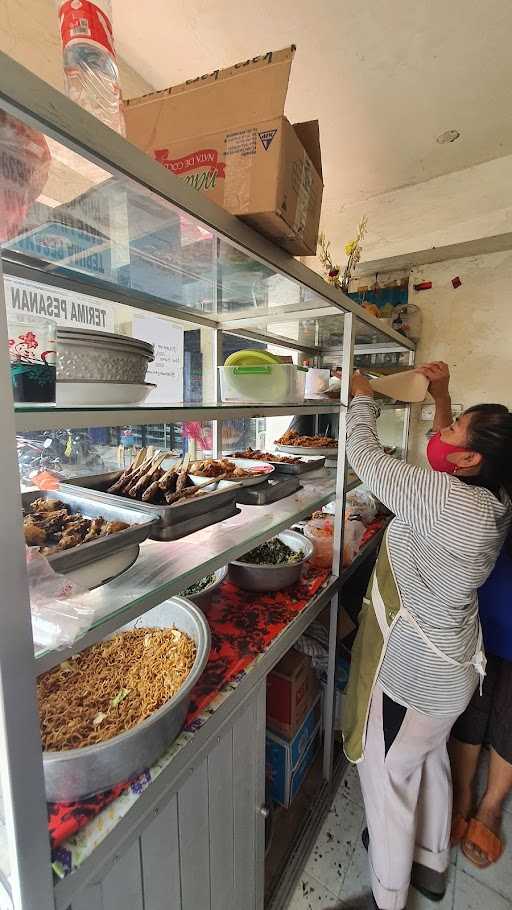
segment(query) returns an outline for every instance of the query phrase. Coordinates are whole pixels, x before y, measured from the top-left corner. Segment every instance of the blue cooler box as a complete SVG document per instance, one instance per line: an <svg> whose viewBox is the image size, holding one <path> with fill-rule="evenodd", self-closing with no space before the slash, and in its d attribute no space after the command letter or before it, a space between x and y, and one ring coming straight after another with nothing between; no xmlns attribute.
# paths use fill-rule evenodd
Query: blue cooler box
<svg viewBox="0 0 512 910"><path fill-rule="evenodd" d="M266 734L266 774L271 786L271 796L274 801L288 808L299 789L314 759L320 743L321 709L321 695L319 694L306 716L301 726L293 738L289 741L268 730Z"/></svg>

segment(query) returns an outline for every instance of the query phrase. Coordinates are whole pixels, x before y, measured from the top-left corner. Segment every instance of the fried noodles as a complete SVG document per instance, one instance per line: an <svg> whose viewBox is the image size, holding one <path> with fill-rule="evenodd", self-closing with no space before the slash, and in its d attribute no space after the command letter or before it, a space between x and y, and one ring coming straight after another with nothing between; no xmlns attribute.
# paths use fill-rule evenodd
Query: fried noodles
<svg viewBox="0 0 512 910"><path fill-rule="evenodd" d="M192 669L196 655L196 645L188 635L175 629L138 628L116 634L110 639L94 645L40 676L37 683L38 701L43 747L46 751L61 751L93 745L107 740L136 726L163 705L179 691Z"/></svg>

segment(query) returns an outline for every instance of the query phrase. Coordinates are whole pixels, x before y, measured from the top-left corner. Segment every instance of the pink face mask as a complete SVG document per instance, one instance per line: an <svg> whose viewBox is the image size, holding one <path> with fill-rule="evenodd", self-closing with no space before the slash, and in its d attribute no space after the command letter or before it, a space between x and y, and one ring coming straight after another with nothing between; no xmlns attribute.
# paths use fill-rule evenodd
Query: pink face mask
<svg viewBox="0 0 512 910"><path fill-rule="evenodd" d="M444 472L453 475L457 466L452 462L448 460L448 456L455 453L468 451L467 447L452 445L443 441L439 432L430 438L427 448L427 457L430 465L435 471Z"/></svg>

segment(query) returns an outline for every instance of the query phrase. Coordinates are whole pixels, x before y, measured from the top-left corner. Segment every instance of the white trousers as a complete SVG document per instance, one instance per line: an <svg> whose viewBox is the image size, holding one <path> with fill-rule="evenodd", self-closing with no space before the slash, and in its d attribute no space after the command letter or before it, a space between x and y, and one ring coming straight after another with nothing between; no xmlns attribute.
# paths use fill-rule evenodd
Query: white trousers
<svg viewBox="0 0 512 910"><path fill-rule="evenodd" d="M377 905L382 910L402 910L406 907L413 860L442 873L449 867L452 802L451 773L446 743L456 716L445 718L427 716L411 709L407 710L398 734L386 754L383 725L383 692L378 684L374 691L369 718L364 759L358 766L370 839L369 857L372 889Z"/></svg>

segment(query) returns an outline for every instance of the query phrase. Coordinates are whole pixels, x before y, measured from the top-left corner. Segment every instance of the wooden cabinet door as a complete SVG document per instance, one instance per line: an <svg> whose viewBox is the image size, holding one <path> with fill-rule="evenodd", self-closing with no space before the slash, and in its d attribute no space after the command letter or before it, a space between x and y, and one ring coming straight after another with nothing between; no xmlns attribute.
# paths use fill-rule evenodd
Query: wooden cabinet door
<svg viewBox="0 0 512 910"><path fill-rule="evenodd" d="M231 725L223 730L204 761L195 768L186 781L102 881L88 888L74 899L70 910L263 910L264 892L264 852L265 820L262 812L265 796L265 755L266 689L264 680Z"/></svg>

